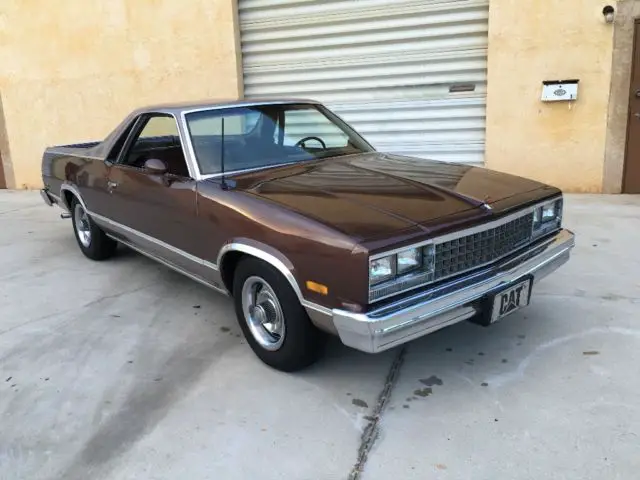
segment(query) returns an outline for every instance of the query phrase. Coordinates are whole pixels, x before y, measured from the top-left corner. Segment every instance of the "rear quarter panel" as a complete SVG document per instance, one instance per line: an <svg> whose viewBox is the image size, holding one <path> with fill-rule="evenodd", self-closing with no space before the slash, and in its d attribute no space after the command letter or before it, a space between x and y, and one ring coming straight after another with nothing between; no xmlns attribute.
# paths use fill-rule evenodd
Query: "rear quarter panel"
<svg viewBox="0 0 640 480"><path fill-rule="evenodd" d="M107 210L107 196L106 185L109 168L101 158L89 156L84 151L84 147L56 147L47 149L43 155L42 168L42 176L45 187L53 194L65 200L64 188L77 189L89 210L102 214ZM96 144L84 144L91 147Z"/></svg>

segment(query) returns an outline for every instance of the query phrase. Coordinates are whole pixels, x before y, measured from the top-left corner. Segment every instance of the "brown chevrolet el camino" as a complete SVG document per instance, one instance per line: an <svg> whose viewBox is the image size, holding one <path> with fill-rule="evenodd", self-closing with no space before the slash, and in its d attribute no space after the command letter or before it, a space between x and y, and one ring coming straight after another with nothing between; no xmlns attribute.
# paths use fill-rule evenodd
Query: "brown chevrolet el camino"
<svg viewBox="0 0 640 480"><path fill-rule="evenodd" d="M267 365L287 371L303 368L319 358L326 333L337 335L345 345L367 352L380 352L465 319L488 325L528 304L535 283L568 260L575 240L572 233L561 228L563 196L558 189L534 181L481 168L380 153L346 123L319 103L306 100L275 100L153 106L132 112L104 141L47 148L42 163L44 201L68 211L80 251L93 261L111 258L120 242L234 299L238 321L251 348Z"/></svg>

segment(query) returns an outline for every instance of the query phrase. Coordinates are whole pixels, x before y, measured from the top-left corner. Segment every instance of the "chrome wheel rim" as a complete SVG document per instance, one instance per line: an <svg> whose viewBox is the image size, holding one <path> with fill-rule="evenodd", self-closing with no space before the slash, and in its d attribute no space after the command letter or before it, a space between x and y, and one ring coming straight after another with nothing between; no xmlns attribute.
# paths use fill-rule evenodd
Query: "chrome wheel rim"
<svg viewBox="0 0 640 480"><path fill-rule="evenodd" d="M251 276L244 283L242 290L242 307L245 320L253 337L262 348L271 351L279 349L283 344L286 330L283 312L277 296L271 286L261 277Z"/></svg>
<svg viewBox="0 0 640 480"><path fill-rule="evenodd" d="M77 235L80 242L84 247L89 247L91 240L91 233L89 221L89 217L84 209L81 204L77 203L74 210L74 222Z"/></svg>

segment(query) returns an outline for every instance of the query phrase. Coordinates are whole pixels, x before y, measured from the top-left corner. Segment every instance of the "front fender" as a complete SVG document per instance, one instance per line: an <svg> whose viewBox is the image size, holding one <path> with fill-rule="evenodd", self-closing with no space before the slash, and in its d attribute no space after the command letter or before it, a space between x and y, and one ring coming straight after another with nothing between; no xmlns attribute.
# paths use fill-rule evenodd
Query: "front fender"
<svg viewBox="0 0 640 480"><path fill-rule="evenodd" d="M305 302L295 273L295 268L289 259L283 254L274 248L261 242L246 238L236 238L224 244L219 253L217 259L217 264L221 272L224 271L224 267L225 257L232 252L241 252L258 258L268 263L278 270L288 281L301 302Z"/></svg>

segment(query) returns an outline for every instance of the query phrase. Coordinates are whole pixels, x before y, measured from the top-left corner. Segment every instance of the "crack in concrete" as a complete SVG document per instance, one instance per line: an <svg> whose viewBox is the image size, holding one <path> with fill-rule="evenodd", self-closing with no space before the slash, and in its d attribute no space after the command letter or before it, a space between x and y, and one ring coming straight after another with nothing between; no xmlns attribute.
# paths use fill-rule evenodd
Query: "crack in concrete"
<svg viewBox="0 0 640 480"><path fill-rule="evenodd" d="M349 480L356 480L360 479L368 458L370 452L379 436L380 430L380 422L383 413L390 399L402 365L406 351L406 346L402 346L399 350L392 363L384 383L383 388L374 407L373 411L369 416L371 419L362 434L357 459L348 477Z"/></svg>
<svg viewBox="0 0 640 480"><path fill-rule="evenodd" d="M0 211L0 215L3 215L11 213L23 211L29 209L40 207L43 205L37 204L33 205L14 209L2 211Z"/></svg>
<svg viewBox="0 0 640 480"><path fill-rule="evenodd" d="M152 283L146 284L134 289L100 297L78 307L74 307L64 310L47 314L43 316L28 320L22 323L9 328L0 332L0 336L4 335L13 331L34 323L47 320L56 316L67 314L74 311L79 310L96 305L106 300L113 299L131 294L148 288L157 285L157 281Z"/></svg>

